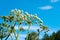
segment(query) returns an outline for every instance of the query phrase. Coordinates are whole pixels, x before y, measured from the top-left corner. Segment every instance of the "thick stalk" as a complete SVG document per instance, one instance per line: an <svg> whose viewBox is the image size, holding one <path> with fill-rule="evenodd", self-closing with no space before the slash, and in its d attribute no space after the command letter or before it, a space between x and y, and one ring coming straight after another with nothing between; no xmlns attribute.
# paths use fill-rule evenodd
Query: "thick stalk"
<svg viewBox="0 0 60 40"><path fill-rule="evenodd" d="M28 35L30 32L30 25L28 28Z"/></svg>
<svg viewBox="0 0 60 40"><path fill-rule="evenodd" d="M19 34L21 33L18 33L16 39L17 40L18 40Z"/></svg>
<svg viewBox="0 0 60 40"><path fill-rule="evenodd" d="M16 40L18 40L19 34L19 32L17 35L14 33Z"/></svg>
<svg viewBox="0 0 60 40"><path fill-rule="evenodd" d="M16 39L16 35L14 31L14 35Z"/></svg>
<svg viewBox="0 0 60 40"><path fill-rule="evenodd" d="M38 34L38 40L41 40L39 39L40 35L40 31Z"/></svg>
<svg viewBox="0 0 60 40"><path fill-rule="evenodd" d="M19 30L17 36L16 35L16 40L18 40L18 39L20 32L21 31ZM20 23L18 26L18 30L19 28L20 29Z"/></svg>
<svg viewBox="0 0 60 40"><path fill-rule="evenodd" d="M30 32L30 26L29 24L28 31L28 32L26 40L28 40L28 35Z"/></svg>
<svg viewBox="0 0 60 40"><path fill-rule="evenodd" d="M44 30L42 30L38 32L38 40L40 40L40 33Z"/></svg>

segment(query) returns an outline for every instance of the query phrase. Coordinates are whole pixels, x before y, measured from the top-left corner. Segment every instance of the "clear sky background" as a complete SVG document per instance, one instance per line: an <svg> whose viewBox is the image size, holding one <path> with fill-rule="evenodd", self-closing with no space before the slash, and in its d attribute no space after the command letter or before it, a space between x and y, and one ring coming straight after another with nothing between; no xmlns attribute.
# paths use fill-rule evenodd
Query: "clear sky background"
<svg viewBox="0 0 60 40"><path fill-rule="evenodd" d="M35 12L38 16L39 17L43 20L44 24L45 25L49 27L50 31L47 33L52 33L54 31L60 30L60 0L0 0L0 16L7 15L9 15L10 10L17 8L17 9L24 10L26 13L26 11L31 14L35 14ZM23 34L25 34L24 32L22 35L25 37ZM24 40L24 39L23 38L23 40Z"/></svg>

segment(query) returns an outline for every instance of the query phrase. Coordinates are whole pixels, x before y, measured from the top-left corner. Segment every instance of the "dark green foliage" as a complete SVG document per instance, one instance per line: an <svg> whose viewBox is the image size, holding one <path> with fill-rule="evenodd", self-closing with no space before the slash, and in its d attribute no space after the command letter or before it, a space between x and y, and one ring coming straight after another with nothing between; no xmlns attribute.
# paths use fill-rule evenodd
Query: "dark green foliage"
<svg viewBox="0 0 60 40"><path fill-rule="evenodd" d="M60 40L60 29L56 34L56 40Z"/></svg>
<svg viewBox="0 0 60 40"><path fill-rule="evenodd" d="M43 40L47 40L48 39L49 40L49 35L45 33Z"/></svg>
<svg viewBox="0 0 60 40"><path fill-rule="evenodd" d="M6 28L0 26L0 38L4 38L8 35L7 32Z"/></svg>
<svg viewBox="0 0 60 40"><path fill-rule="evenodd" d="M54 31L50 37L50 40L55 40L55 39L56 35L55 37L56 33Z"/></svg>
<svg viewBox="0 0 60 40"><path fill-rule="evenodd" d="M26 38L28 37L29 38L25 40L38 40L38 34L34 32L31 33L30 32Z"/></svg>
<svg viewBox="0 0 60 40"><path fill-rule="evenodd" d="M52 35L48 36L48 34L45 34L43 38L43 40L60 40L60 29L59 31L55 32L57 33L53 32Z"/></svg>

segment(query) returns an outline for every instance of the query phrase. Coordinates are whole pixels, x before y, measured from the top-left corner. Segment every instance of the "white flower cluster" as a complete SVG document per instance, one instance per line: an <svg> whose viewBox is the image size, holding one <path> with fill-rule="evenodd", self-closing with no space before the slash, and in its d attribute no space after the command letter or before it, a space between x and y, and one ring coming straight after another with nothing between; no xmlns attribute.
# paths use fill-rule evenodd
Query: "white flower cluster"
<svg viewBox="0 0 60 40"><path fill-rule="evenodd" d="M11 10L11 12L15 12L15 16L17 16L18 19L20 19L20 20L27 20L28 21L28 20L33 20L35 19L37 20L40 21L40 25L42 25L43 21L37 16L37 14L34 14L34 15L30 14L28 12L24 12L22 10L20 10L19 9L17 10L16 8L15 10ZM24 13L22 14L22 12ZM30 19L31 17L32 19ZM19 18L18 17L19 16ZM15 11L16 11L16 12Z"/></svg>

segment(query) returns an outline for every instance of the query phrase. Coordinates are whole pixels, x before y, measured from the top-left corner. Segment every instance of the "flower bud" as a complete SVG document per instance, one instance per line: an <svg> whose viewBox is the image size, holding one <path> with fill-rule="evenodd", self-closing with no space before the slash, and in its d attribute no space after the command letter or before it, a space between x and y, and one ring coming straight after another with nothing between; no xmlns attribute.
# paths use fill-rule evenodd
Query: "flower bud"
<svg viewBox="0 0 60 40"><path fill-rule="evenodd" d="M12 12L14 12L14 10L9 11Z"/></svg>

